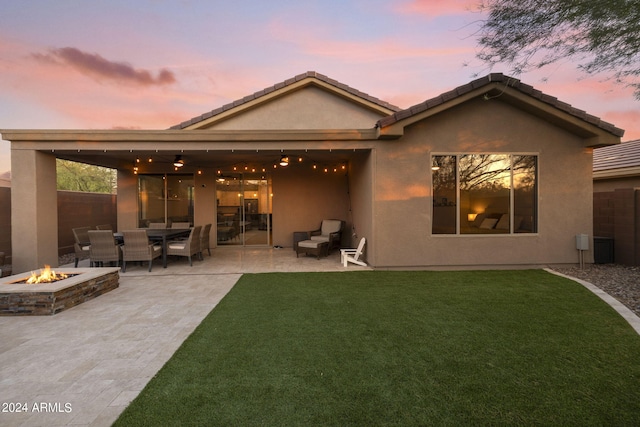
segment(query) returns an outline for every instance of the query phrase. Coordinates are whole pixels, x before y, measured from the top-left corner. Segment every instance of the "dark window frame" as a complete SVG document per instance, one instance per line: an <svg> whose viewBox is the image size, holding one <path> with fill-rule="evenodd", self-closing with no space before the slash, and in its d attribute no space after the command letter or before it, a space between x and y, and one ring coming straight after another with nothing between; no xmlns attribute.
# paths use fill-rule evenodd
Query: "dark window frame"
<svg viewBox="0 0 640 427"><path fill-rule="evenodd" d="M525 152L435 152L430 155L431 165L431 179L432 213L431 236L492 236L537 235L539 218L539 153ZM486 200L490 191L498 195L498 190L502 191L501 199L495 196L491 202L486 202L483 208L472 207L471 196L475 195L477 200L483 200L477 195L484 191ZM477 183L470 186L463 185L473 181ZM466 165L462 165L461 159L467 159ZM461 182L463 174L468 180ZM508 191L508 197L504 196L504 191ZM508 159L508 166L503 162Z"/></svg>

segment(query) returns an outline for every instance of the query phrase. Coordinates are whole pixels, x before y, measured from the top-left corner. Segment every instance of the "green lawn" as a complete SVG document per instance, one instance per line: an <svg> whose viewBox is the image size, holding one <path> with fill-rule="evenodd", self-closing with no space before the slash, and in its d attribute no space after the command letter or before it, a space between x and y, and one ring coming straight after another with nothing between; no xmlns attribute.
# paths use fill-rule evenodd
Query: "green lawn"
<svg viewBox="0 0 640 427"><path fill-rule="evenodd" d="M521 271L285 273L245 275L209 315L120 417L115 426L151 425L290 426L465 425L640 426L640 336L605 303L578 284L542 271Z"/></svg>

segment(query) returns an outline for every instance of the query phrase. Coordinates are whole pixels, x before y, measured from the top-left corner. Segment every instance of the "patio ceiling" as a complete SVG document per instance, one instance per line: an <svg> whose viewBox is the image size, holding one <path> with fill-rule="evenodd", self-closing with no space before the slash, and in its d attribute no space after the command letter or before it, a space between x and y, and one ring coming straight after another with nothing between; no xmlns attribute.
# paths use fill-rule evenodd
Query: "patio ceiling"
<svg viewBox="0 0 640 427"><path fill-rule="evenodd" d="M57 158L112 168L121 169L132 168L137 162L139 169L139 173L176 173L173 164L176 155L180 155L185 165L178 171L189 173L195 173L200 170L220 170L224 172L242 171L253 172L262 172L272 170L284 153L290 157L290 166L295 167L300 164L320 167L332 167L348 163L357 150L258 150L185 150L177 149L171 151L149 150L110 151L64 150L55 150L54 153Z"/></svg>

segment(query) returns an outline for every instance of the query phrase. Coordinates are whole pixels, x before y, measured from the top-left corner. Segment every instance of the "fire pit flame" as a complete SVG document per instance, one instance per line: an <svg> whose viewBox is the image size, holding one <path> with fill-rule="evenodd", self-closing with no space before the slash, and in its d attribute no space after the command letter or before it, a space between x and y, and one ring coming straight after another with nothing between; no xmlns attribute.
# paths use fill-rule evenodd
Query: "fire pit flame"
<svg viewBox="0 0 640 427"><path fill-rule="evenodd" d="M27 284L31 284L48 283L54 282L65 279L69 276L63 273L57 273L51 269L49 265L45 265L44 269L41 270L40 275L36 275L36 273L32 272L30 277L26 281Z"/></svg>

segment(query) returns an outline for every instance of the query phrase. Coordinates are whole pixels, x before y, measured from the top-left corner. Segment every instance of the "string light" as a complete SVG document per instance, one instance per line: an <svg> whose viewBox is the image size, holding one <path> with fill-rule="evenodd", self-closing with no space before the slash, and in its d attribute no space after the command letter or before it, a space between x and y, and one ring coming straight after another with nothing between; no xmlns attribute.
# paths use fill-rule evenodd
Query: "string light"
<svg viewBox="0 0 640 427"><path fill-rule="evenodd" d="M321 169L323 172L328 173L332 172L336 173L340 171L346 171L348 164L343 163L333 164L327 164L320 166L314 161L311 165L311 169L316 170ZM260 172L265 173L267 172L267 168L263 166L259 167L250 163L251 162L231 166L232 170L239 173L241 171L255 173ZM185 164L185 163L181 155L176 155L174 162L174 171L180 171ZM145 161L138 156L134 160L133 170L136 174L140 172L139 165ZM283 163L289 160L288 167L292 164L289 156L283 154L281 159ZM305 162L305 158L301 156L297 157L297 163L301 163ZM194 172L198 175L203 175L205 170L199 169ZM279 161L273 164L273 168L283 167ZM151 155L146 160L147 163L153 163L154 161ZM216 170L217 175L221 175L223 172L222 168Z"/></svg>

